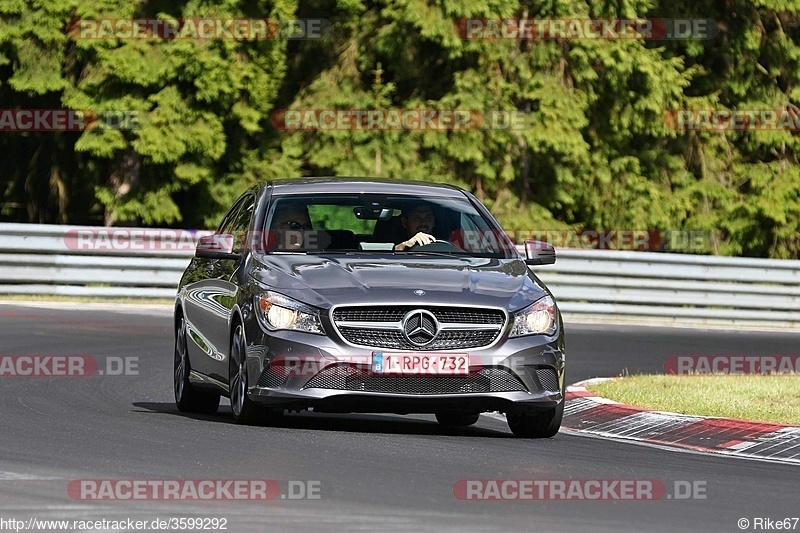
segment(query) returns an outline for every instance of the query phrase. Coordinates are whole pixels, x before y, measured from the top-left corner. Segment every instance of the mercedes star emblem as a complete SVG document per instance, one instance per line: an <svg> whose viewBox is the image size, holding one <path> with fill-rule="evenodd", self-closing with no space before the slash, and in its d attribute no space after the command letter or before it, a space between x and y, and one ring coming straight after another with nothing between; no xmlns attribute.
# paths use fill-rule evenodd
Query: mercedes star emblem
<svg viewBox="0 0 800 533"><path fill-rule="evenodd" d="M439 330L439 325L435 316L429 311L422 309L419 309L408 312L404 317L402 323L403 330L406 337L411 343L417 346L425 346L435 339Z"/></svg>

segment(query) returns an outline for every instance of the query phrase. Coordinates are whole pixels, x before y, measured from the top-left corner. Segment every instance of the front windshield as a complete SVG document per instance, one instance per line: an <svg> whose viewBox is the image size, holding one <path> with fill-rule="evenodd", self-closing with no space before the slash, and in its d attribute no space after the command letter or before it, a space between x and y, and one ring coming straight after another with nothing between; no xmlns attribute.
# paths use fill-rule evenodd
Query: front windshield
<svg viewBox="0 0 800 533"><path fill-rule="evenodd" d="M308 253L345 253L349 252L466 255L479 257L512 258L513 244L494 222L483 216L467 198L396 195L365 195L325 194L321 195L282 195L273 197L265 222L267 239L265 251Z"/></svg>

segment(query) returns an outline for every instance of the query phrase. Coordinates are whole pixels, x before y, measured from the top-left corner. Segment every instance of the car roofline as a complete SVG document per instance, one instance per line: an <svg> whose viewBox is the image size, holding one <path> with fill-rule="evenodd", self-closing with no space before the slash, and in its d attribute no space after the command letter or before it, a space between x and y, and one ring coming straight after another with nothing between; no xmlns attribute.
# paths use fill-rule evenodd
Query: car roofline
<svg viewBox="0 0 800 533"><path fill-rule="evenodd" d="M448 184L430 183L419 181L364 177L307 177L303 178L278 179L266 182L273 190L273 194L279 195L286 194L317 193L370 194L415 194L423 196L441 196L457 198L463 198L466 192L461 188Z"/></svg>

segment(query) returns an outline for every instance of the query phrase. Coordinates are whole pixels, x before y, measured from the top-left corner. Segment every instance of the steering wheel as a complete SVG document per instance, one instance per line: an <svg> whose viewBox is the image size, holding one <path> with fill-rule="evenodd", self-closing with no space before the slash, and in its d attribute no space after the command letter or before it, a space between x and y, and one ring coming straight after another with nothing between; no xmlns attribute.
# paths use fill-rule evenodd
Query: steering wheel
<svg viewBox="0 0 800 533"><path fill-rule="evenodd" d="M449 252L455 250L459 250L459 248L450 242L446 240L440 239L436 239L436 240L426 245L415 245L407 249L410 251L422 251L445 252Z"/></svg>

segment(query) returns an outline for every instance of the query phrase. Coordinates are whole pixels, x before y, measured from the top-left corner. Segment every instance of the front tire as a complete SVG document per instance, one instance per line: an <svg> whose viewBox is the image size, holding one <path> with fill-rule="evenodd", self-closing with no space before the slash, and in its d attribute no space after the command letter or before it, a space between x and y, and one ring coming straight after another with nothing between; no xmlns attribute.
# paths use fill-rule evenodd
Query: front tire
<svg viewBox="0 0 800 533"><path fill-rule="evenodd" d="M176 330L174 358L174 393L177 409L182 412L212 414L218 410L220 399L220 395L215 393L199 392L194 389L189 380L191 369L189 360L185 317L181 316L179 324Z"/></svg>
<svg viewBox="0 0 800 533"><path fill-rule="evenodd" d="M255 403L248 397L249 379L246 361L246 346L243 326L236 323L232 337L230 355L229 380L229 395L232 414L237 423L245 425L264 425L280 417L280 414Z"/></svg>
<svg viewBox="0 0 800 533"><path fill-rule="evenodd" d="M507 413L506 417L509 428L513 432L515 436L522 438L550 438L557 434L562 423L565 399L563 398L557 407L540 412L529 414L521 414Z"/></svg>

